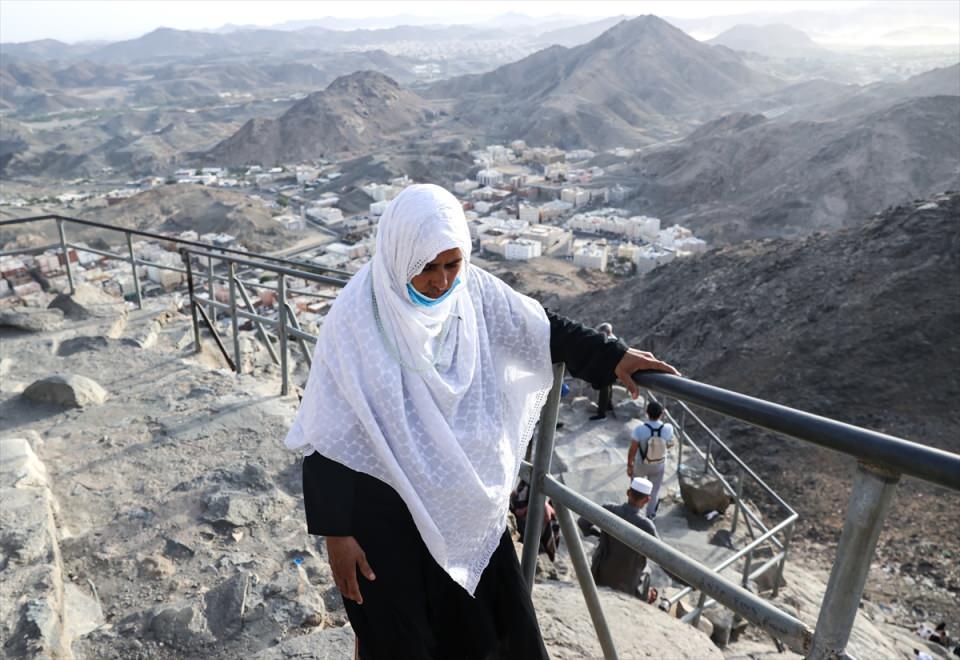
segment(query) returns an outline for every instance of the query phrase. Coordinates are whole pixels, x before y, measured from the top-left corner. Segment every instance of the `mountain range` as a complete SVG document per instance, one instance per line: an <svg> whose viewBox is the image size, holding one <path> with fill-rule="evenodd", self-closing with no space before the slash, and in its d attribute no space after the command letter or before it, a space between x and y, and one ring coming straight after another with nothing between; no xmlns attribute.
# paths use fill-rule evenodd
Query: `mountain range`
<svg viewBox="0 0 960 660"><path fill-rule="evenodd" d="M569 49L556 45L485 74L464 76L436 83L423 93L426 97L456 100L456 113L464 125L493 139L522 138L534 144L554 144L564 147L606 148L621 145L635 146L678 136L723 104L773 91L780 82L751 69L731 50L704 45L654 15L622 21L588 43Z"/></svg>

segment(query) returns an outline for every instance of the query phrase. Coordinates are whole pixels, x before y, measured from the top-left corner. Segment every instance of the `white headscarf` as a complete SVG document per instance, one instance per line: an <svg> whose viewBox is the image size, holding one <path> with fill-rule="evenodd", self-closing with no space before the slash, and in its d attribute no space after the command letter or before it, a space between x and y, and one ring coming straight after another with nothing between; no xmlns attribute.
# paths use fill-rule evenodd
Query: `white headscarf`
<svg viewBox="0 0 960 660"><path fill-rule="evenodd" d="M374 476L394 488L405 502L431 555L467 592L473 592L505 528L508 499L520 462L552 380L548 320L540 305L469 262L471 241L460 203L447 191L435 185L410 185L390 203L379 221L376 256L353 277L334 302L322 326L302 403L285 443L290 448L319 453L352 469ZM441 252L458 247L464 257L458 286L445 300L431 307L416 306L410 299L405 285Z"/></svg>

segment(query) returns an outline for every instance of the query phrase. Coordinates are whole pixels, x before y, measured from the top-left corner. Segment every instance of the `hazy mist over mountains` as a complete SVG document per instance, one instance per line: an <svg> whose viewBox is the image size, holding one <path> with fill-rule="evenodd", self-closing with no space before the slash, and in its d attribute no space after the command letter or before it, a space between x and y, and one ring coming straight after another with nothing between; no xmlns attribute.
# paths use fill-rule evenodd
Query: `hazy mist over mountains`
<svg viewBox="0 0 960 660"><path fill-rule="evenodd" d="M399 16L302 19L263 26L229 24L205 30L156 29L138 37L109 43L40 41L0 44L0 175L42 188L63 179L168 176L175 168L293 164L322 158L343 162L343 181L361 181L375 160L378 173L400 175L410 168L424 178L448 182L479 170L450 163L470 163L469 149L521 139L531 146L592 150L605 174L599 183L624 186L630 208L691 225L715 241L793 234L845 225L890 203L958 186L958 41L943 47L941 38L960 31L949 3L870 3L853 9L674 18L651 16L526 16L520 12L457 23L442 17ZM630 157L610 155L620 147L636 150Z"/></svg>

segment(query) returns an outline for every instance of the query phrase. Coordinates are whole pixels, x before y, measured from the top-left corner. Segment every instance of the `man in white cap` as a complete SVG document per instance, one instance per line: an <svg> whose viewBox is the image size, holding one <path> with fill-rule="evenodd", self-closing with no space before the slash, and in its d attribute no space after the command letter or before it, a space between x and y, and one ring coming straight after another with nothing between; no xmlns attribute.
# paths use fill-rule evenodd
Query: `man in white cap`
<svg viewBox="0 0 960 660"><path fill-rule="evenodd" d="M578 524L585 535L596 535L600 537L599 542L593 557L591 570L597 586L607 586L630 594L652 603L656 598L656 591L649 588L649 571L646 557L636 552L605 532L600 531L584 518L580 518ZM659 537L654 523L645 517L644 510L650 500L653 484L646 478L638 477L633 479L627 492L627 502L620 504L603 504L604 508L630 522L652 536Z"/></svg>

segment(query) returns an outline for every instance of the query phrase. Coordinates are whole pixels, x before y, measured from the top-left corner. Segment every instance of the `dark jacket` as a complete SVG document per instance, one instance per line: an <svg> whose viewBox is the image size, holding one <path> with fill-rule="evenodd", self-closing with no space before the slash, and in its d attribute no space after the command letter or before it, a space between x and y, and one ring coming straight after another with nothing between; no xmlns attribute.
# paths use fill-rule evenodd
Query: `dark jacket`
<svg viewBox="0 0 960 660"><path fill-rule="evenodd" d="M599 535L600 539L592 560L591 571L597 586L606 586L636 596L643 580L647 562L646 557L636 552L605 532L601 532L586 519L580 518L577 524L586 535ZM659 538L655 525L639 511L628 503L617 505L604 503L603 507L651 535Z"/></svg>

